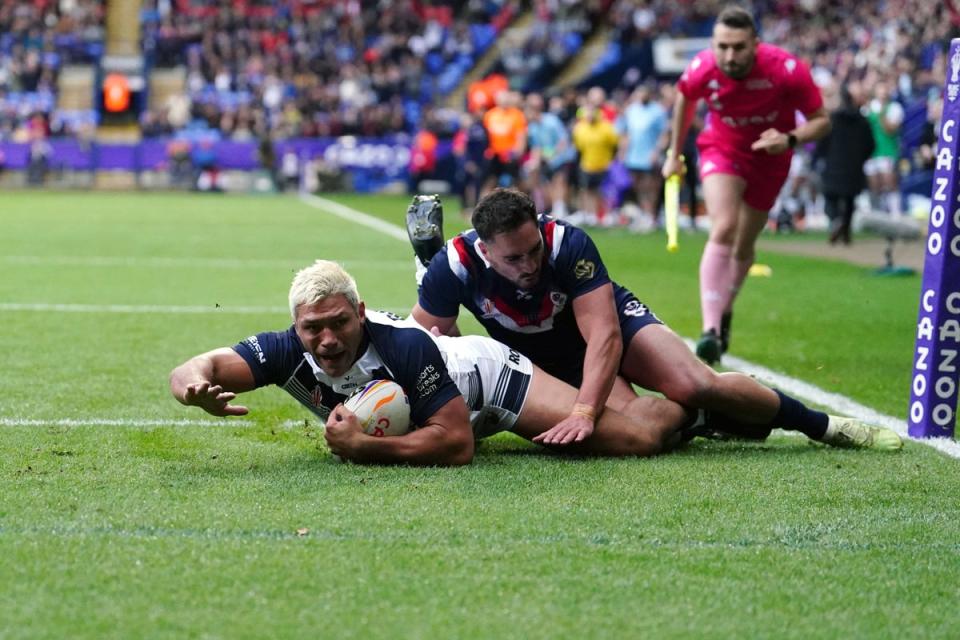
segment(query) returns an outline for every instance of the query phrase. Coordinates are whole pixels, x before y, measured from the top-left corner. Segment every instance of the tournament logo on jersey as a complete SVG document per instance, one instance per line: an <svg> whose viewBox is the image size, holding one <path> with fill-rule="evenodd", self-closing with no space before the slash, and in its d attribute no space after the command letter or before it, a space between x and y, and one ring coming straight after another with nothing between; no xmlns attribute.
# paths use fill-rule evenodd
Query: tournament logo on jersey
<svg viewBox="0 0 960 640"><path fill-rule="evenodd" d="M591 278L595 275L596 267L594 262L584 259L580 259L576 264L574 268L574 274L576 278L582 280Z"/></svg>

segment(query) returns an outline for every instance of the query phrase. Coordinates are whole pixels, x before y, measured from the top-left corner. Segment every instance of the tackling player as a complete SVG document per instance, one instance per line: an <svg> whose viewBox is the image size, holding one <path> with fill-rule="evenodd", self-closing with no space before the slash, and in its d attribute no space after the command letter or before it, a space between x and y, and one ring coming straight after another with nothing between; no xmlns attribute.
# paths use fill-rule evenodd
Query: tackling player
<svg viewBox="0 0 960 640"><path fill-rule="evenodd" d="M475 440L507 429L528 439L550 445L541 436L569 413L591 413L593 408L576 404L576 390L531 364L529 359L487 337L473 336L455 338L434 336L415 324L364 308L353 279L336 263L320 260L296 274L288 295L293 324L287 331L258 333L233 346L197 355L173 370L170 377L171 392L181 404L197 406L216 416L246 415L247 407L231 404L237 394L275 383L326 422L325 438L332 453L354 462L462 465L472 461ZM643 424L615 411L604 411L592 437L564 440L564 450L584 454L615 456L649 456L665 451L685 438L680 429L693 424L697 418L675 403L659 398L646 398ZM410 401L412 423L419 427L402 436L376 437L364 433L355 415L340 404L356 389L372 379L392 379L402 386Z"/></svg>
<svg viewBox="0 0 960 640"><path fill-rule="evenodd" d="M886 449L897 449L903 444L895 432L812 410L800 402L741 373L718 373L695 357L682 340L627 289L611 281L594 243L582 229L537 213L531 199L517 190L498 189L480 200L472 215L474 230L456 236L441 248L439 236L431 243L424 236L425 230L442 228L439 201L418 196L408 211L408 229L419 261L429 260L420 284L418 301L411 315L421 325L447 334L455 332L460 305L466 307L495 339L524 354L545 371L577 388L576 406L590 407L588 412L572 411L544 434L545 442L560 442L589 436L595 426L593 418L610 408L645 420L644 397L638 397L631 384L657 391L681 405L710 411L708 425L729 433L764 438L774 426L801 431L813 439L834 445Z"/></svg>
<svg viewBox="0 0 960 640"><path fill-rule="evenodd" d="M752 14L740 7L730 6L719 14L713 32L711 49L698 53L678 81L670 144L662 169L664 179L682 171L679 155L699 100L705 100L709 109L707 124L697 139L705 205L712 223L700 265L700 290L703 333L697 345L697 354L710 364L718 361L729 345L733 303L755 257L755 242L787 177L794 147L823 138L830 130L830 120L806 65L786 51L759 41ZM795 112L803 113L807 121L798 127Z"/></svg>

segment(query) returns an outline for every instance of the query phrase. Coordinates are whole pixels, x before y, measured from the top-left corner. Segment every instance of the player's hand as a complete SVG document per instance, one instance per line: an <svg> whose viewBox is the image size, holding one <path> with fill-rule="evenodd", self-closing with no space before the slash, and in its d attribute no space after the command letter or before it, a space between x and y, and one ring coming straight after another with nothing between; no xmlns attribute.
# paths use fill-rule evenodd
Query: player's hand
<svg viewBox="0 0 960 640"><path fill-rule="evenodd" d="M232 405L228 403L236 397L236 393L224 391L220 385L211 385L209 381L190 384L186 386L184 397L184 404L199 407L212 415L221 417L246 415L248 411L247 407L239 405Z"/></svg>
<svg viewBox="0 0 960 640"><path fill-rule="evenodd" d="M357 444L365 435L355 414L339 403L331 412L325 425L324 437L331 452L345 460L351 460L355 455Z"/></svg>
<svg viewBox="0 0 960 640"><path fill-rule="evenodd" d="M751 149L755 151L765 151L771 155L778 155L783 153L789 149L789 135L774 128L770 128L761 133L760 137L752 143Z"/></svg>
<svg viewBox="0 0 960 640"><path fill-rule="evenodd" d="M683 175L686 167L684 162L682 162L680 157L668 153L661 168L662 178L667 179L674 175Z"/></svg>
<svg viewBox="0 0 960 640"><path fill-rule="evenodd" d="M594 421L582 415L572 414L547 431L534 437L532 441L546 445L564 445L585 440L594 432Z"/></svg>

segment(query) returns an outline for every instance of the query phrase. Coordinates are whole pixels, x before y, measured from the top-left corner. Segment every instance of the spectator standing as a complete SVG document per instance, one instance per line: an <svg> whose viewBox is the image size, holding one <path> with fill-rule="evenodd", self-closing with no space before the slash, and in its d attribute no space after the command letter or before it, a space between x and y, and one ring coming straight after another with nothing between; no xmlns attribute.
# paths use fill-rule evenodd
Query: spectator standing
<svg viewBox="0 0 960 640"><path fill-rule="evenodd" d="M489 142L486 130L481 121L470 112L461 115L460 128L453 137L452 150L456 163L456 189L460 197L461 207L464 213L468 213L475 205L480 195L481 184L486 172L486 152Z"/></svg>
<svg viewBox="0 0 960 640"><path fill-rule="evenodd" d="M831 133L817 143L814 155L820 174L826 214L831 221L830 244L840 242L849 245L851 241L851 224L855 206L855 199L866 187L864 165L874 152L875 144L870 124L860 111L863 102L859 85L854 84L840 89L840 105L831 115Z"/></svg>
<svg viewBox="0 0 960 640"><path fill-rule="evenodd" d="M526 115L528 122L528 137L529 157L527 162L530 169L527 174L535 184L531 184L531 190L539 190L542 183L546 183L548 199L550 204L549 211L556 217L563 218L568 215L567 201L569 178L575 159L575 152L566 127L556 114L544 110L544 100L540 94L532 93L526 98Z"/></svg>
<svg viewBox="0 0 960 640"><path fill-rule="evenodd" d="M509 90L502 90L495 95L496 105L487 111L483 118L483 123L489 137L489 145L487 153L489 159L488 170L482 190L484 194L498 186L513 186L519 178L520 160L526 148L527 140L527 120L519 106L519 95Z"/></svg>
<svg viewBox="0 0 960 640"><path fill-rule="evenodd" d="M604 115L600 107L588 102L583 108L583 117L575 124L572 136L574 145L580 154L579 168L580 172L580 201L581 211L585 216L585 221L589 222L595 219L598 224L605 224L606 207L600 192L616 154L619 140L615 127Z"/></svg>
<svg viewBox="0 0 960 640"><path fill-rule="evenodd" d="M419 185L422 180L434 178L436 174L438 138L430 126L424 126L415 136L412 144L409 168L409 181L408 188L411 195L419 191Z"/></svg>
<svg viewBox="0 0 960 640"><path fill-rule="evenodd" d="M647 85L641 85L633 93L627 106L617 121L617 131L621 137L620 151L624 165L630 173L633 191L640 210L640 219L647 228L652 227L658 214L658 191L663 188L660 173L660 160L665 149L668 125L667 112L661 104L653 99L651 87Z"/></svg>
<svg viewBox="0 0 960 640"><path fill-rule="evenodd" d="M886 210L893 216L900 216L901 207L898 189L897 163L900 153L900 131L904 116L904 109L899 103L892 99L890 83L885 79L880 79L874 87L874 97L868 107L867 118L870 124L876 145L873 155L867 164L866 168L871 194L879 207Z"/></svg>

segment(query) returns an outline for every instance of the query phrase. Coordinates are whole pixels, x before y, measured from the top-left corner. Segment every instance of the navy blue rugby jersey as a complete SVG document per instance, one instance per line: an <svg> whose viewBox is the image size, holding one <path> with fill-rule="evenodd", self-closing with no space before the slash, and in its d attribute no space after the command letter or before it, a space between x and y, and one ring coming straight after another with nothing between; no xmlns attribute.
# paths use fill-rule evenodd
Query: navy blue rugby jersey
<svg viewBox="0 0 960 640"><path fill-rule="evenodd" d="M575 226L541 215L538 221L544 245L544 254L540 281L533 290L520 289L496 272L479 250L477 231L471 230L452 238L431 262L419 289L419 305L430 314L440 317L457 316L462 303L486 329L490 336L522 353L547 372L570 382L580 379L586 347L572 310L572 300L611 281L595 245L587 234Z"/></svg>
<svg viewBox="0 0 960 640"><path fill-rule="evenodd" d="M387 314L367 310L364 326L364 342L361 346L362 355L342 377L332 378L323 371L303 345L292 326L284 332L259 332L232 347L250 366L257 387L276 384L325 421L331 410L358 388L373 379L392 379L402 386L410 401L412 424L419 426L449 401L461 394L449 375L441 352L430 335Z"/></svg>

